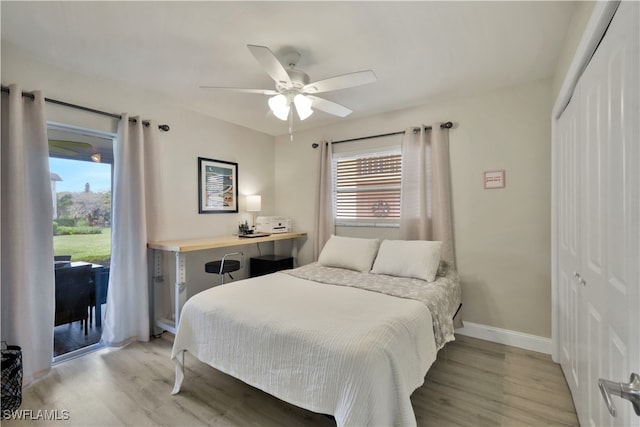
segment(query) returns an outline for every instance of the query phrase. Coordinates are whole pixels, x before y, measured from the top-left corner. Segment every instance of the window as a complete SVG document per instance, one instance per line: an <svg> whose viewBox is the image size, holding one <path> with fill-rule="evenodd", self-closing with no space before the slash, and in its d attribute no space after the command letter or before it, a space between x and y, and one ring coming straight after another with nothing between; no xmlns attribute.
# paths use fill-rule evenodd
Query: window
<svg viewBox="0 0 640 427"><path fill-rule="evenodd" d="M399 150L377 153L355 154L346 154L334 155L333 161L334 203L334 214L336 225L367 226L397 226L400 218L401 172L401 154Z"/></svg>
<svg viewBox="0 0 640 427"><path fill-rule="evenodd" d="M52 192L53 211L54 255L71 255L71 261L82 261L109 266L111 254L111 243L110 239L113 148L113 135L91 130L50 123L48 127L49 150Z"/></svg>

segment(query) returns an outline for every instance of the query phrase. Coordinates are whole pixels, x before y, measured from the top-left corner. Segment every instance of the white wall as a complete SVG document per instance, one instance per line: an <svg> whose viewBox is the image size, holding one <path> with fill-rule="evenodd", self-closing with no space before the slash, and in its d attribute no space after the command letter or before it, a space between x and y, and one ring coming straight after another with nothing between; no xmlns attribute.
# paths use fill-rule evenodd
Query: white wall
<svg viewBox="0 0 640 427"><path fill-rule="evenodd" d="M311 262L318 169L318 151L311 148L312 143L324 140L336 140L396 131L409 127L439 121L453 121L455 126L450 133L455 244L459 271L463 284L463 318L471 322L547 337L551 335L550 294L550 143L551 79L461 98L436 100L431 104L361 119L346 120L339 125L295 133L293 144L284 136L276 138L276 204L279 214L294 218L296 231L307 231L311 235L300 251L300 264ZM483 190L483 170L506 169L506 189ZM366 233L393 239L395 230L383 229L384 235Z"/></svg>
<svg viewBox="0 0 640 427"><path fill-rule="evenodd" d="M175 103L154 93L145 92L111 81L104 81L58 69L37 61L22 53L3 45L2 56L2 81L4 85L19 84L23 90L42 90L45 96L114 113L126 112L169 125L172 130L160 133L158 144L151 155L157 172L149 184L157 199L157 206L148 213L159 226L148 234L150 240L180 239L230 234L237 231L238 221L251 220L251 215L244 211L244 194L262 194L263 214L272 214L275 206L274 175L274 140L271 136L177 107ZM238 163L240 202L240 214L198 214L197 160L198 156ZM109 118L47 103L46 108L47 120L115 133L117 122ZM204 262L222 257L223 251L206 251L186 256L190 295L219 281L216 276L204 273ZM168 258L165 285L172 286L173 260ZM245 247L249 256L257 253L257 247Z"/></svg>

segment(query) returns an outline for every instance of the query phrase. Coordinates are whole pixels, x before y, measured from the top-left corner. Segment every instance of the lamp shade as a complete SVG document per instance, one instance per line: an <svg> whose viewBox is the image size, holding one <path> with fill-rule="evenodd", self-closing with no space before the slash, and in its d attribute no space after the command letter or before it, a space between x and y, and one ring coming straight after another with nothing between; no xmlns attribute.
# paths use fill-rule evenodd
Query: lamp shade
<svg viewBox="0 0 640 427"><path fill-rule="evenodd" d="M246 197L246 211L249 212L259 212L261 209L261 196L259 195L251 195Z"/></svg>
<svg viewBox="0 0 640 427"><path fill-rule="evenodd" d="M313 112L312 107L311 109L312 104L312 100L308 98L301 94L297 94L294 98L294 102L297 112L301 121L309 117Z"/></svg>
<svg viewBox="0 0 640 427"><path fill-rule="evenodd" d="M269 98L268 104L273 113L278 119L283 120L287 120L289 114L290 108L289 103L287 99L284 95L280 94Z"/></svg>
<svg viewBox="0 0 640 427"><path fill-rule="evenodd" d="M268 99L268 104L274 115L281 120L287 120L289 117L292 102L294 104L298 115L301 121L307 118L313 113L312 105L313 101L309 98L300 93L293 96L293 93L288 93L285 95L279 94Z"/></svg>

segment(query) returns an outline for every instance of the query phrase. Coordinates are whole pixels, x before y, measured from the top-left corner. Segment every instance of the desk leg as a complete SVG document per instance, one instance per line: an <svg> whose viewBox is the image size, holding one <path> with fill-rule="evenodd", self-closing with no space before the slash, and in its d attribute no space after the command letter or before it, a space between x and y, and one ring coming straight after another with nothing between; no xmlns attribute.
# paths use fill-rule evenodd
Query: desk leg
<svg viewBox="0 0 640 427"><path fill-rule="evenodd" d="M162 318L162 314L164 310L164 290L162 286L164 279L162 273L162 251L153 249L153 260L154 264L152 280L152 287L151 287L153 306L152 305L154 323L153 326L153 335L158 336L162 334L163 328L158 323Z"/></svg>
<svg viewBox="0 0 640 427"><path fill-rule="evenodd" d="M155 309L154 316L155 320L154 331L155 334L160 334L165 330L175 334L179 323L180 312L182 307L186 301L187 292L186 291L186 266L185 255L175 251L176 273L174 288L173 319L162 318L161 313L163 312L164 294L163 290L154 288L156 295L154 295ZM155 258L154 262L155 276L154 278L156 282L162 282L161 255L161 251L155 251Z"/></svg>
<svg viewBox="0 0 640 427"><path fill-rule="evenodd" d="M181 309L187 299L186 280L186 265L185 254L178 252L175 253L176 261L176 276L174 305L175 303L174 312L174 319L176 332L179 324L179 318Z"/></svg>

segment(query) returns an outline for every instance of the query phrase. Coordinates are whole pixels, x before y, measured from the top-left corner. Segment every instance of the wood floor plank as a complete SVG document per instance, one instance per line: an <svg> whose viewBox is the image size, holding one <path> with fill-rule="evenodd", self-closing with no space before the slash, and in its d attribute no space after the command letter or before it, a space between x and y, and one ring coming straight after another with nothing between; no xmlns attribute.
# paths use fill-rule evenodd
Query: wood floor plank
<svg viewBox="0 0 640 427"><path fill-rule="evenodd" d="M69 420L3 420L2 426L176 426L304 426L315 427L336 426L332 417L304 410L284 402L198 361L190 355L186 355L186 378L180 393L174 396L170 394L174 379L174 366L170 359L172 336L165 333L162 338L146 343L134 343L122 349L106 349L58 364L49 375L24 391L21 409L69 411ZM413 393L411 399L419 426L455 427L512 426L577 426L578 422L566 382L559 367L546 355L467 337L460 336L442 350L426 377L424 384Z"/></svg>

